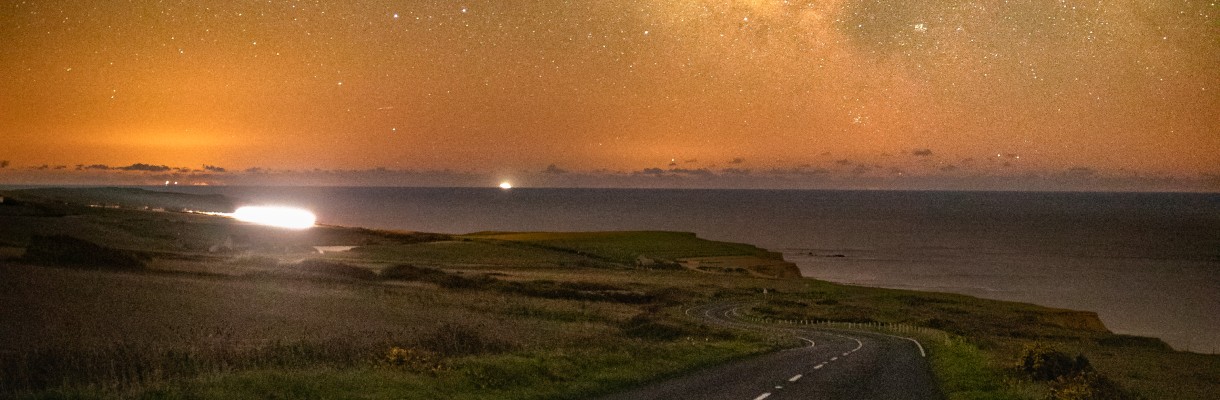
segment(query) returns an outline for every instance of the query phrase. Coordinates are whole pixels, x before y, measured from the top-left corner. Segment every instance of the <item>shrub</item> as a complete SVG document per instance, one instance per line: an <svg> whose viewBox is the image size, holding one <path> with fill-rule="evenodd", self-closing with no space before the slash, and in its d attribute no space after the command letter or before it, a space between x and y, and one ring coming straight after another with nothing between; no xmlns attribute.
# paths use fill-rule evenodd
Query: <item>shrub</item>
<svg viewBox="0 0 1220 400"><path fill-rule="evenodd" d="M437 269L416 266L408 264L398 264L384 269L379 272L382 279L412 281L429 281L431 276L444 274L446 273Z"/></svg>
<svg viewBox="0 0 1220 400"><path fill-rule="evenodd" d="M480 389L485 390L501 390L513 388L527 388L533 386L537 386L544 381L551 381L558 379L548 366L545 359L534 357L528 357L513 355L507 355L493 358L480 358L468 360L459 367L463 375Z"/></svg>
<svg viewBox="0 0 1220 400"><path fill-rule="evenodd" d="M483 276L469 277L432 268L420 267L408 264L399 264L387 268L381 271L380 278L390 280L419 281L433 283L445 288L456 289L471 289L484 287L496 282L494 278Z"/></svg>
<svg viewBox="0 0 1220 400"><path fill-rule="evenodd" d="M480 326L474 327L466 325L450 323L445 323L425 335L419 340L419 344L423 347L445 356L462 356L502 352L510 348L509 344L498 339L486 336L487 328Z"/></svg>
<svg viewBox="0 0 1220 400"><path fill-rule="evenodd" d="M244 256L233 259L228 262L232 265L241 267L264 268L273 268L279 266L279 260L272 257L257 255L252 256Z"/></svg>
<svg viewBox="0 0 1220 400"><path fill-rule="evenodd" d="M426 372L433 373L443 370L444 368L441 358L437 353L427 350L412 348L405 348L394 346L386 353L386 362L391 366L404 369L415 372Z"/></svg>
<svg viewBox="0 0 1220 400"><path fill-rule="evenodd" d="M350 265L322 260L313 259L309 259L296 264L291 267L298 271L321 275L354 279L361 280L373 280L377 279L377 275L373 272L367 269Z"/></svg>
<svg viewBox="0 0 1220 400"><path fill-rule="evenodd" d="M631 304L645 304L653 301L658 297L653 294L638 292L610 285L586 282L558 282L546 280L501 282L495 287L504 292L542 298L587 301L604 301Z"/></svg>
<svg viewBox="0 0 1220 400"><path fill-rule="evenodd" d="M652 315L646 314L640 314L625 322L620 327L625 334L630 337L642 339L668 341L676 340L691 335L690 330L684 327L668 321L664 321Z"/></svg>
<svg viewBox="0 0 1220 400"><path fill-rule="evenodd" d="M140 270L144 268L144 263L135 253L103 246L81 239L65 235L55 235L47 236L35 235L31 237L30 242L22 259L27 262L50 265L78 267L89 269L120 270Z"/></svg>
<svg viewBox="0 0 1220 400"><path fill-rule="evenodd" d="M1061 352L1041 343L1035 343L1025 347L1017 366L1019 370L1029 374L1031 378L1037 381L1051 381L1062 378L1075 376L1093 370L1088 360L1083 355L1078 355L1074 358L1065 353Z"/></svg>
<svg viewBox="0 0 1220 400"><path fill-rule="evenodd" d="M1124 400L1134 398L1130 394L1126 393L1121 387L1104 375L1096 372L1086 372L1067 377L1060 377L1051 383L1048 399L1059 400Z"/></svg>

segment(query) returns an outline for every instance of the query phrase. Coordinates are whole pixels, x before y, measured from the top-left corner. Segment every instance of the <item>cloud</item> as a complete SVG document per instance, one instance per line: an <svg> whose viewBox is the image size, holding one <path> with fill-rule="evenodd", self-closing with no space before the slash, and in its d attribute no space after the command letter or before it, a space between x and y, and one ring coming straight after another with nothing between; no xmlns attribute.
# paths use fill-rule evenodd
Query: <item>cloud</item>
<svg viewBox="0 0 1220 400"><path fill-rule="evenodd" d="M672 169L669 172L676 174L686 175L701 176L712 176L715 174L709 170L704 168L696 169L689 169L678 168Z"/></svg>
<svg viewBox="0 0 1220 400"><path fill-rule="evenodd" d="M796 167L798 168L786 169L776 168L765 171L766 174L782 177L790 176L795 177L805 176L824 175L831 174L830 170L823 168L814 168L810 165L807 164Z"/></svg>
<svg viewBox="0 0 1220 400"><path fill-rule="evenodd" d="M209 165L204 164L203 167L205 171L217 173L225 173L226 169L221 167Z"/></svg>
<svg viewBox="0 0 1220 400"><path fill-rule="evenodd" d="M685 176L712 177L716 176L715 173L705 168L694 169L678 168L671 168L667 170L660 168L645 168L645 169L632 173L633 176L643 176L641 175L654 176L681 177Z"/></svg>
<svg viewBox="0 0 1220 400"><path fill-rule="evenodd" d="M684 163L690 164L692 163L696 163L699 161L696 159L686 159L688 160L684 160Z"/></svg>
<svg viewBox="0 0 1220 400"><path fill-rule="evenodd" d="M117 167L113 169L128 171L155 172L165 172L171 170L171 168L167 166L161 165L154 165L141 163L137 163L132 165L124 167Z"/></svg>
<svg viewBox="0 0 1220 400"><path fill-rule="evenodd" d="M11 163L7 160L0 160L0 168L7 168L10 164Z"/></svg>
<svg viewBox="0 0 1220 400"><path fill-rule="evenodd" d="M932 150L928 149L917 149L911 152L912 155L920 157L927 157L933 155L933 154Z"/></svg>
<svg viewBox="0 0 1220 400"><path fill-rule="evenodd" d="M978 158L974 163L936 163L935 158L921 160L925 166L909 171L900 166L840 160L838 168L818 167L812 164L767 169L723 168L650 168L633 171L596 170L565 170L553 164L542 170L522 171L513 177L525 186L546 187L699 188L778 189L853 189L882 188L896 190L952 190L1195 191L1220 192L1220 173L1207 173L1188 176L1161 174L1146 175L1127 171L1109 171L1086 167L1051 169L1005 169L998 165L1006 159L991 157L1000 160L990 168ZM243 185L360 186L491 187L501 178L494 173L444 170L400 170L384 168L353 170L286 170L255 168L217 173L221 168L208 165L183 173L181 168L141 164L124 167L79 164L73 168L56 165L10 168L0 175L9 184L74 184L149 185L171 180L186 185Z"/></svg>
<svg viewBox="0 0 1220 400"><path fill-rule="evenodd" d="M729 164L741 164L745 162L745 159L740 157L736 157L729 161Z"/></svg>

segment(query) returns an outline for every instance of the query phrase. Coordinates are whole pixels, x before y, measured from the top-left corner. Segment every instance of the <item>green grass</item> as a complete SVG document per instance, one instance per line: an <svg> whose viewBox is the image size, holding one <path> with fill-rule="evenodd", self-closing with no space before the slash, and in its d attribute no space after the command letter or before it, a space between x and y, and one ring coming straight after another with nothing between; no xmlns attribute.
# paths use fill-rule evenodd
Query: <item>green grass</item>
<svg viewBox="0 0 1220 400"><path fill-rule="evenodd" d="M408 244L382 244L362 246L347 252L332 254L331 258L350 260L371 263L403 263L451 268L541 268L595 266L603 266L607 264L584 256L563 252L550 251L530 246L482 241L460 240L458 241L442 241Z"/></svg>
<svg viewBox="0 0 1220 400"><path fill-rule="evenodd" d="M518 233L477 233L464 236L470 238L491 239L526 243L547 249L578 254L624 264L634 264L640 256L656 260L665 260L670 261L682 258L724 256L755 256L765 258L777 258L777 254L746 244L711 241L697 238L693 233L649 231L639 232L572 232L564 233L542 232Z"/></svg>
<svg viewBox="0 0 1220 400"><path fill-rule="evenodd" d="M963 341L947 341L924 340L930 354L929 360L942 390L949 400L1007 400L1030 399L1040 397L1033 385L1018 383L1005 368L988 359L988 356L975 346Z"/></svg>

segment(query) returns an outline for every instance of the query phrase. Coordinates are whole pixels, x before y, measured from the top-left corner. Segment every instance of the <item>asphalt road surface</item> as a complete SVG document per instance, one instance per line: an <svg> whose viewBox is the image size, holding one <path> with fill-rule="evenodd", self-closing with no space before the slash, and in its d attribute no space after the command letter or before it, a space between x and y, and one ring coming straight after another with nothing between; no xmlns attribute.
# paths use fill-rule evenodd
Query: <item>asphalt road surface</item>
<svg viewBox="0 0 1220 400"><path fill-rule="evenodd" d="M741 322L734 317L741 304L719 304L688 309L687 314L713 324L753 330L784 331L802 340L804 346L730 364L697 371L691 374L602 398L606 400L647 399L722 399L745 400L808 399L942 399L921 347L914 340L881 334L812 328L779 327Z"/></svg>

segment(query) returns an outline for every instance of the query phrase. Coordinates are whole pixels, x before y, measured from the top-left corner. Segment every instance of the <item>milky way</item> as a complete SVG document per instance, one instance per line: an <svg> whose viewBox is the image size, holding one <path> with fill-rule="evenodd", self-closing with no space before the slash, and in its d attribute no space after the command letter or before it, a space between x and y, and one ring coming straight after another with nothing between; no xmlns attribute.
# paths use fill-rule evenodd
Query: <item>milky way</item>
<svg viewBox="0 0 1220 400"><path fill-rule="evenodd" d="M1209 1L720 1L365 1L358 4L306 1L136 1L127 2L15 1L1 6L0 101L0 158L17 167L82 164L255 167L291 170L376 168L486 172L521 171L642 171L651 168L721 172L818 171L846 176L1055 174L1071 171L1192 178L1220 172L1220 7Z"/></svg>

